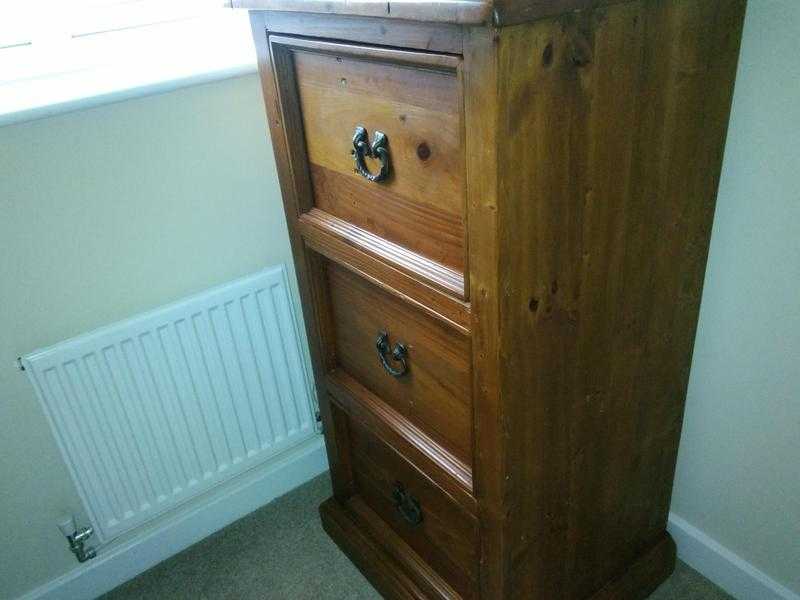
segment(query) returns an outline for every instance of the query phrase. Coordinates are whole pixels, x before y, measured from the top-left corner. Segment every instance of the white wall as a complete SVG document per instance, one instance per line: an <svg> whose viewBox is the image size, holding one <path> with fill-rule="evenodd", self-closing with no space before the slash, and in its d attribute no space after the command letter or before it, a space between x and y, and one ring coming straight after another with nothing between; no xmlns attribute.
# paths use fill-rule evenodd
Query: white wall
<svg viewBox="0 0 800 600"><path fill-rule="evenodd" d="M12 598L77 566L54 522L63 509L79 510L80 503L26 376L12 368L16 356L280 262L292 262L257 76L243 77L32 122L0 128L0 529L7 538L0 546L0 598Z"/></svg>
<svg viewBox="0 0 800 600"><path fill-rule="evenodd" d="M673 512L796 593L800 593L800 3L796 0L749 0L743 42L690 381L672 508Z"/></svg>

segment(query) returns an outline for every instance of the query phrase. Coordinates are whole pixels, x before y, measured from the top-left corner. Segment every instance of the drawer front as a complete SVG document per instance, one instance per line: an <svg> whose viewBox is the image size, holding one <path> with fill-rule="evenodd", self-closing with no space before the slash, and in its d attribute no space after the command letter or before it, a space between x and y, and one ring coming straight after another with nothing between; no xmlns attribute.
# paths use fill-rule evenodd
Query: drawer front
<svg viewBox="0 0 800 600"><path fill-rule="evenodd" d="M293 50L294 73L304 132L315 207L419 255L462 273L465 262L465 199L464 195L460 83L455 69L413 64L413 57L421 53L400 52L409 62L399 64L381 55L360 57L347 52L335 53L337 44L325 44L325 52L307 48ZM386 135L384 160L388 165L388 177L382 181L371 181L356 169L354 135L358 126L365 129L364 143L359 152L364 167L374 174L380 173L382 164L379 151L371 152L377 131Z"/></svg>
<svg viewBox="0 0 800 600"><path fill-rule="evenodd" d="M356 421L349 421L348 425L349 457L354 492L403 540L462 596L470 596L474 585L477 563L477 519L449 497L401 454Z"/></svg>
<svg viewBox="0 0 800 600"><path fill-rule="evenodd" d="M337 369L341 368L366 388L419 428L467 465L471 465L472 447L472 415L470 357L470 340L426 313L334 263L328 263L327 273ZM377 341L381 333L386 333L386 347L379 352ZM393 355L399 344L406 349L402 357Z"/></svg>

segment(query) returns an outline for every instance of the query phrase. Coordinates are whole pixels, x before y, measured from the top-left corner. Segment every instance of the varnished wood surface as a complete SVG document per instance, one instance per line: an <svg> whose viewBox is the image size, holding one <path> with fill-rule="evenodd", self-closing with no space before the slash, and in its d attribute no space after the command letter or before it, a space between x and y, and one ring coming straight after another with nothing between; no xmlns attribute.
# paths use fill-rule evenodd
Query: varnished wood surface
<svg viewBox="0 0 800 600"><path fill-rule="evenodd" d="M445 268L456 272L457 281L452 278L449 288L460 296L464 294L463 282L464 262L464 220L462 215L452 213L439 206L416 202L373 183L368 188L352 173L345 173L313 164L311 170L317 206L322 211L349 222L390 242L408 249L415 254L421 255ZM322 156L330 156L328 147L320 150ZM428 192L420 192L417 197L427 196Z"/></svg>
<svg viewBox="0 0 800 600"><path fill-rule="evenodd" d="M475 517L450 500L427 478L394 449L354 421L349 426L352 466L356 493L362 497L367 505L371 508L463 597L471 597L474 590L474 577L477 564L477 525ZM392 493L398 482L420 503L423 521L415 525L409 524L400 514L393 502Z"/></svg>
<svg viewBox="0 0 800 600"><path fill-rule="evenodd" d="M502 76L497 61L495 33L485 28L473 28L465 39L464 76L466 162L470 283L473 318L472 335L474 468L473 477L476 496L478 500L481 553L480 593L482 598L505 598L511 564L507 552L507 540L513 533L508 531L509 523L505 506L505 451L507 424L499 390L500 342L499 338L501 285L499 273L499 230L498 209L500 200L498 150L505 141L500 130L501 107L498 102L497 89Z"/></svg>
<svg viewBox="0 0 800 600"><path fill-rule="evenodd" d="M469 339L461 335L404 302L390 295L339 266L329 262L328 275L334 339L322 340L335 348L336 364L398 412L425 431L466 464L471 464L472 448L472 406L470 390L470 362ZM396 379L386 372L377 357L376 339L380 331L388 332L391 345L401 342L408 347L408 373Z"/></svg>
<svg viewBox="0 0 800 600"><path fill-rule="evenodd" d="M458 459L423 430L404 417L346 373L340 370L329 374L327 380L329 393L347 414L363 423L400 452L436 483L443 491L473 514L476 514L476 502L473 494L471 467Z"/></svg>
<svg viewBox="0 0 800 600"><path fill-rule="evenodd" d="M376 515L369 515L369 509L356 498L350 503L357 509L351 513L332 498L321 505L320 512L325 530L362 571L384 597L395 599L432 599L455 598L455 592L442 580L400 539L384 525ZM635 561L631 567L592 596L590 600L644 600L674 571L675 557L675 544L666 532L662 538ZM387 545L383 546L365 532L365 521L377 527L377 536L386 541ZM432 582L428 585L421 585L422 581Z"/></svg>
<svg viewBox="0 0 800 600"><path fill-rule="evenodd" d="M626 2L631 0L493 0L493 24L497 27L503 27L537 20L550 17L556 17L576 11L584 11L604 8L609 5ZM662 2L665 0L649 0L653 2Z"/></svg>
<svg viewBox="0 0 800 600"><path fill-rule="evenodd" d="M460 57L455 55L436 52L419 52L403 48L391 48L362 44L354 44L343 41L302 37L289 37L270 33L270 40L272 44L322 53L341 57L346 56L361 60L372 60L383 63L387 63L417 67L423 66L436 70L452 71L458 68L460 64Z"/></svg>
<svg viewBox="0 0 800 600"><path fill-rule="evenodd" d="M316 341L327 335L324 288L319 285L319 256L316 260L306 250L297 222L301 211L307 207L310 185L303 148L302 133L297 107L280 100L289 96L288 92L294 84L292 68L285 55L273 56L269 48L263 12L250 12L250 19L270 135L273 141L274 154L288 228L307 336L310 342L309 347L316 392L325 433L326 451L332 476L333 493L342 500L349 496L349 479L343 469L329 402L325 401L327 394L325 379L330 359L326 357L326 350Z"/></svg>
<svg viewBox="0 0 800 600"><path fill-rule="evenodd" d="M450 600L458 597L455 591L423 560L377 515L356 495L343 505L332 498L320 505L320 513L324 529L359 568L384 597L401 600Z"/></svg>
<svg viewBox="0 0 800 600"><path fill-rule="evenodd" d="M226 4L233 8L310 13L318 13L328 15L353 15L363 17L379 17L404 20L462 24L477 24L487 22L491 17L491 3L480 0L388 0L384 3L373 0L226 0Z"/></svg>
<svg viewBox="0 0 800 600"><path fill-rule="evenodd" d="M406 252L400 257L398 252L389 263L379 260L385 241L368 249L348 244L348 235L336 235L320 222L328 224L335 218L327 215L322 219L317 219L318 212L313 209L299 218L298 228L308 247L351 270L376 285L394 294L434 317L443 321L464 335L469 335L471 323L470 304L453 297L442 289L457 293L461 288L455 284L451 287L448 283L455 278L448 277L447 281L438 280L435 285L431 285L433 276L427 269L420 269L417 263L406 262ZM404 270L403 265L409 266Z"/></svg>
<svg viewBox="0 0 800 600"><path fill-rule="evenodd" d="M351 222L334 216L321 208L315 208L300 216L300 222L306 237L313 237L319 232L324 235L332 236L359 250L373 255L401 270L446 292L463 299L465 295L463 274L426 257L410 251L396 243L390 242L383 237L362 229ZM318 231L311 231L312 226Z"/></svg>
<svg viewBox="0 0 800 600"><path fill-rule="evenodd" d="M641 0L563 18L503 29L498 44L502 135L536 141L497 147L504 200L498 207L500 247L497 271L500 308L500 394L505 414L498 426L506 435L505 475L509 526L505 552L495 560L511 564L506 594L518 598L587 598L633 562L665 530L675 464L744 9L744 0Z"/></svg>
<svg viewBox="0 0 800 600"><path fill-rule="evenodd" d="M744 11L744 0L497 1L494 21L507 27L464 27L457 37L452 24L418 23L384 15L380 20L321 13L344 43L275 36L271 56L266 41L267 17L289 34L325 36L323 20L292 21L290 13L251 12L264 89L317 380L335 497L323 510L324 526L387 598L450 598L459 592L489 599L642 599L674 568L674 547L665 526ZM391 114L390 103L397 102L434 114L450 115L443 126L461 153L458 170L449 167L441 189L418 181L374 199L393 209L409 200L439 214L410 211L393 222L358 191L348 191L320 168L345 176L347 167L324 163L338 143L328 129L317 143L308 141L308 112L338 116L342 108L325 109L327 92L303 104L301 79L327 73L343 62L368 64L356 94L369 111ZM385 486L395 473L423 481L454 514L473 514L475 553L469 560L437 545L450 537L431 530L426 544L398 534ZM374 346L378 329L386 327L392 340L409 343L412 386L382 371ZM453 224L442 217L461 219L461 263L454 263ZM386 44L415 49L433 39L441 46L432 53L382 47ZM450 77L450 100L440 84L427 85L430 77ZM465 274L462 299L447 270ZM317 77L332 95L336 80Z"/></svg>
<svg viewBox="0 0 800 600"><path fill-rule="evenodd" d="M414 0L388 0L382 3L371 0L227 0L227 6L255 10L312 13L334 16L357 16L363 18L378 18L425 22L434 22L461 25L487 25L502 27L561 15L566 13L591 9L622 2L628 0L460 0L438 1Z"/></svg>
<svg viewBox="0 0 800 600"><path fill-rule="evenodd" d="M676 562L676 546L669 533L664 532L662 536L649 548L633 561L622 575L610 581L598 592L591 596L591 600L645 600L673 573Z"/></svg>
<svg viewBox="0 0 800 600"><path fill-rule="evenodd" d="M463 171L463 154L461 146L460 90L455 70L429 70L388 62L402 59L420 61L430 58L420 53L374 53L387 62L351 58L343 45L317 45L323 52L297 50L292 53L316 207L432 260L463 273L465 261ZM369 182L353 169L353 133L358 125L366 127L371 137L378 129L388 136L391 161L391 177L385 182ZM372 170L377 171L380 165L368 158ZM434 56L437 67L442 57Z"/></svg>
<svg viewBox="0 0 800 600"><path fill-rule="evenodd" d="M384 18L370 18L323 14L262 11L268 31L276 33L298 35L333 40L341 40L360 43L454 54L461 54L463 49L463 32L461 26L453 25L413 22Z"/></svg>

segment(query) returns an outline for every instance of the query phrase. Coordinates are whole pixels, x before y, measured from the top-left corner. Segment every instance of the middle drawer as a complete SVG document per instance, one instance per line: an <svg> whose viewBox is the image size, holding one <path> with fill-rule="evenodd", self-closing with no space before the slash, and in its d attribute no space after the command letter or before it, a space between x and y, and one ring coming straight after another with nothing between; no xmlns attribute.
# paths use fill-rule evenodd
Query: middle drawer
<svg viewBox="0 0 800 600"><path fill-rule="evenodd" d="M327 262L327 274L335 351L337 365L370 391L469 466L472 462L472 417L470 347L470 339L418 308L332 262Z"/></svg>

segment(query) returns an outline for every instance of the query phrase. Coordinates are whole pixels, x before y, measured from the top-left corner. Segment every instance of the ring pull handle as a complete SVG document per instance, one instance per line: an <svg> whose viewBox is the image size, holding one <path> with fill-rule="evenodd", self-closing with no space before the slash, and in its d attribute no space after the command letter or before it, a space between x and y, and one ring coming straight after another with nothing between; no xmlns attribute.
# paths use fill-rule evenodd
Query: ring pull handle
<svg viewBox="0 0 800 600"><path fill-rule="evenodd" d="M353 149L351 152L353 155L356 169L367 181L379 182L388 178L390 169L390 161L388 145L388 138L383 132L375 131L372 142L370 145L367 130L362 126L357 126L353 138ZM371 173L365 161L366 157L374 158L379 160L381 164L380 171L375 174Z"/></svg>
<svg viewBox="0 0 800 600"><path fill-rule="evenodd" d="M419 501L410 494L400 482L396 482L392 494L395 507L406 522L413 526L419 525L423 519L422 511Z"/></svg>
<svg viewBox="0 0 800 600"><path fill-rule="evenodd" d="M399 378L409 371L406 359L408 354L406 346L402 343L396 343L393 349L391 348L387 331L380 331L376 341L376 347L379 359L385 371L394 377ZM392 360L400 364L400 368L394 368L386 356L391 353Z"/></svg>

